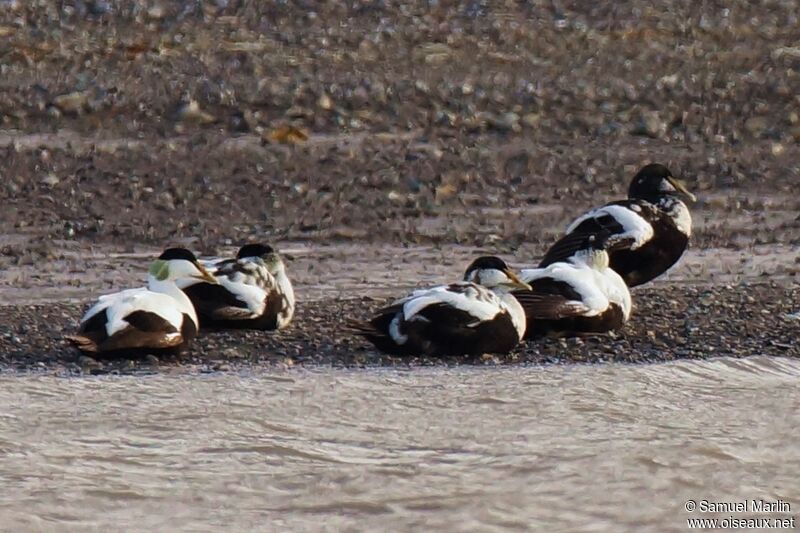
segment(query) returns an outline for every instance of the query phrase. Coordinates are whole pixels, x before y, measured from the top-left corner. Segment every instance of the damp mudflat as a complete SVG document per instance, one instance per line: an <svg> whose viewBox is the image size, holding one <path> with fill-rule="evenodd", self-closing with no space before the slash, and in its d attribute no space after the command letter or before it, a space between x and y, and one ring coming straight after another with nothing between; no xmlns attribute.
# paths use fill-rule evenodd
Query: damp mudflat
<svg viewBox="0 0 800 533"><path fill-rule="evenodd" d="M800 507L800 449L797 444L800 361L776 357L754 357L639 365L622 364L521 367L339 370L323 368L269 373L62 378L46 376L0 378L0 523L10 531L214 531L299 530L308 531L422 530L685 531L685 501L784 500L794 509Z"/></svg>

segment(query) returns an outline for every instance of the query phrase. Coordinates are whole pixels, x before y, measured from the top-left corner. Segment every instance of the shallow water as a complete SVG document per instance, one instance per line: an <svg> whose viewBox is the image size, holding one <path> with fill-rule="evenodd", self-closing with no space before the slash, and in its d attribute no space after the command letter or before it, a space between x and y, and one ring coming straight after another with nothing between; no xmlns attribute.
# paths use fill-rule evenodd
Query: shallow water
<svg viewBox="0 0 800 533"><path fill-rule="evenodd" d="M417 530L478 531L544 529L555 531L686 531L685 500L739 501L759 498L788 501L793 512L800 508L800 450L795 438L800 419L800 361L759 357L743 360L682 361L669 364L388 370L296 370L275 374L78 378L0 377L0 530L92 531Z"/></svg>

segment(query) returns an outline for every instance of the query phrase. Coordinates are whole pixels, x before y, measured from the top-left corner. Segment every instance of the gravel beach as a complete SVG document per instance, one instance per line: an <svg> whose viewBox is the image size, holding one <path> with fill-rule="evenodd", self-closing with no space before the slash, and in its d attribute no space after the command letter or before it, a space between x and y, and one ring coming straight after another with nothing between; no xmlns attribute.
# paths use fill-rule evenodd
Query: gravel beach
<svg viewBox="0 0 800 533"><path fill-rule="evenodd" d="M714 4L669 2L655 7L637 0L601 5L571 2L542 5L469 1L410 4L367 1L342 3L150 2L3 2L0 12L0 371L97 372L181 369L208 371L263 365L396 365L442 363L385 357L341 330L345 319L360 317L413 287L457 279L474 253L497 253L518 267L532 265L572 218L592 206L624 196L631 176L644 162L664 162L698 194L690 253L662 280L635 290L632 322L614 336L529 343L508 356L445 363L651 361L719 356L800 355L796 340L800 330L800 53L800 8L793 3L735 2L722 9ZM79 357L61 338L74 329L88 302L99 294L142 283L142 267L163 247L180 244L203 254L224 253L249 240L274 242L297 258L289 264L301 298L294 324L283 333L204 332L182 360L96 361Z"/></svg>

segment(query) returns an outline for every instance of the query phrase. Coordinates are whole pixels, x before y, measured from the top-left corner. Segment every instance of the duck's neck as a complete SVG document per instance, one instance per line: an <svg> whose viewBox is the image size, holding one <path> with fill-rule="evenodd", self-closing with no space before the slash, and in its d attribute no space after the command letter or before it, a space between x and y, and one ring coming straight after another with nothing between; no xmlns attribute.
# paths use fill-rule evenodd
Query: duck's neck
<svg viewBox="0 0 800 533"><path fill-rule="evenodd" d="M190 317L197 326L198 320L194 306L188 297L176 284L174 280L159 280L151 275L148 278L148 289L151 291L165 294L171 297L175 300L179 310Z"/></svg>
<svg viewBox="0 0 800 533"><path fill-rule="evenodd" d="M503 287L496 287L491 290L500 298L508 311L514 327L518 333L521 340L524 336L526 327L526 318L524 309L517 299L513 295L509 290Z"/></svg>
<svg viewBox="0 0 800 533"><path fill-rule="evenodd" d="M659 201L657 206L673 220L677 228L688 237L691 236L692 221L689 209L685 203L681 199L674 196L666 196Z"/></svg>
<svg viewBox="0 0 800 533"><path fill-rule="evenodd" d="M603 250L592 250L590 249L579 252L569 259L572 264L581 267L588 267L599 272L604 272L609 266L609 255Z"/></svg>
<svg viewBox="0 0 800 533"><path fill-rule="evenodd" d="M282 312L278 318L279 323L279 327L284 327L293 316L295 305L295 299L292 284L283 268L280 268L274 277L279 289L287 304L287 308Z"/></svg>

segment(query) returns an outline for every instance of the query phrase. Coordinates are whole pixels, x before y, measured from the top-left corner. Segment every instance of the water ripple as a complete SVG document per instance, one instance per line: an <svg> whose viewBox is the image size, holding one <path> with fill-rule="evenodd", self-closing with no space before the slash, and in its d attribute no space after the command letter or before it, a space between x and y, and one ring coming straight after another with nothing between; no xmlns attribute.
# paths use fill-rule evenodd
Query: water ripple
<svg viewBox="0 0 800 533"><path fill-rule="evenodd" d="M794 444L798 422L800 361L756 357L742 360L680 361L668 364L390 370L301 370L278 374L80 378L0 377L0 523L8 530L130 530L252 531L256 529L299 530L558 530L680 530L682 502L690 498L779 498L799 506L796 473L800 467L800 450Z"/></svg>

